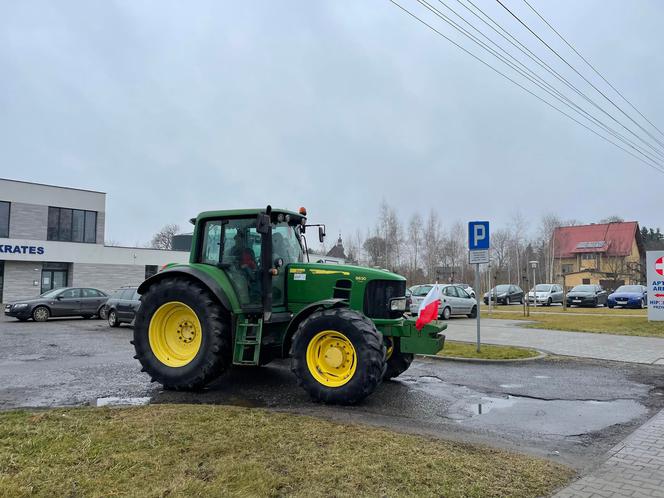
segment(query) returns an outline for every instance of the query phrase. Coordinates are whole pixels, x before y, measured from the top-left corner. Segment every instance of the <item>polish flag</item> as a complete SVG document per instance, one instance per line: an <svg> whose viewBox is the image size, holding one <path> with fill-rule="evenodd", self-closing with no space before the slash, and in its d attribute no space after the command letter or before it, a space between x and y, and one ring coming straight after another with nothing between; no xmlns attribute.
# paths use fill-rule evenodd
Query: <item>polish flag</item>
<svg viewBox="0 0 664 498"><path fill-rule="evenodd" d="M426 324L438 318L438 311L442 296L442 292L439 285L435 284L425 297L419 307L417 320L415 325L417 330L421 330Z"/></svg>

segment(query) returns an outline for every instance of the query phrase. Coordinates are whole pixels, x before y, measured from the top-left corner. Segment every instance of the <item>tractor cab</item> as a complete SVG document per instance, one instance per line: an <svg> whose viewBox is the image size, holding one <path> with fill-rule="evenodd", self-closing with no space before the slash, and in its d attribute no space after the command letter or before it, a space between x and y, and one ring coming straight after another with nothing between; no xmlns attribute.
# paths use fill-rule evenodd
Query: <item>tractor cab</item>
<svg viewBox="0 0 664 498"><path fill-rule="evenodd" d="M268 320L274 307L275 311L286 311L286 268L292 263L301 263L305 261L302 236L306 221L303 214L286 211L273 210L269 207L265 210L248 210L244 212L207 212L200 215L197 220L191 259L194 264L213 265L226 272L237 299L239 307L246 313L262 312Z"/></svg>

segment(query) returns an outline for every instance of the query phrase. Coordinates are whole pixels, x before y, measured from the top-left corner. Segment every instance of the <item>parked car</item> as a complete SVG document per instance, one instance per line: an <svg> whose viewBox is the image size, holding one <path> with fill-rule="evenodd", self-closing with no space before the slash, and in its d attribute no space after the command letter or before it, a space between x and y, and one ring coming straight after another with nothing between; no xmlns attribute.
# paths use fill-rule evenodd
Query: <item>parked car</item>
<svg viewBox="0 0 664 498"><path fill-rule="evenodd" d="M607 292L603 290L601 286L594 284L584 284L575 286L569 293L568 291L566 298L568 306L585 306L596 307L599 305L607 305L608 299Z"/></svg>
<svg viewBox="0 0 664 498"><path fill-rule="evenodd" d="M563 304L563 287L557 284L537 284L534 289L530 290L527 295L528 304L534 304L550 306L555 303Z"/></svg>
<svg viewBox="0 0 664 498"><path fill-rule="evenodd" d="M418 313L419 307L421 303L425 296L426 296L433 286L433 284L427 284L421 285L414 286L410 288L411 294L411 303L410 308L411 314L416 316Z"/></svg>
<svg viewBox="0 0 664 498"><path fill-rule="evenodd" d="M474 289L469 285L467 284L461 283L457 283L459 284L454 284L456 285L459 287L460 287L466 291L470 296L474 298L476 297Z"/></svg>
<svg viewBox="0 0 664 498"><path fill-rule="evenodd" d="M137 292L137 287L123 287L115 291L108 300L106 304L107 312L107 320L110 327L117 327L124 323L132 323L140 306L140 296Z"/></svg>
<svg viewBox="0 0 664 498"><path fill-rule="evenodd" d="M462 288L459 285L453 284L441 285L442 297L441 304L439 307L439 317L445 320L449 319L453 315L466 315L472 318L476 317L477 309L477 301L473 298ZM418 313L419 307L424 298L432 288L434 284L426 284L411 288L412 294L412 303L410 309L412 314L416 316Z"/></svg>
<svg viewBox="0 0 664 498"><path fill-rule="evenodd" d="M89 288L58 288L46 292L35 298L19 300L5 305L4 311L5 315L16 318L21 321L26 321L31 318L35 321L44 322L51 317L80 316L84 318L90 318L99 314L101 308L108 298L107 294L97 289Z"/></svg>
<svg viewBox="0 0 664 498"><path fill-rule="evenodd" d="M613 293L608 296L607 304L609 308L613 308L615 306L620 306L624 308L643 308L647 306L647 287L640 285L622 285L616 289Z"/></svg>
<svg viewBox="0 0 664 498"><path fill-rule="evenodd" d="M489 303L489 294L491 297L492 302L496 302L499 304L503 304L507 305L515 303L523 304L524 300L524 291L519 286L511 284L502 284L496 286L489 292L484 294L484 303L488 305Z"/></svg>

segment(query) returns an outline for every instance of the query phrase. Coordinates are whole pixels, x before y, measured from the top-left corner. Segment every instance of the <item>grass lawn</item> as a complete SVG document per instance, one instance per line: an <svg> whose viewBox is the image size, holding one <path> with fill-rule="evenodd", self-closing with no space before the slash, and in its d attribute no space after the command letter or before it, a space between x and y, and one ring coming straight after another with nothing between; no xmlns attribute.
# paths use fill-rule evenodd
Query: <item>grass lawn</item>
<svg viewBox="0 0 664 498"><path fill-rule="evenodd" d="M133 408L79 408L32 412L25 411L0 413L0 496L228 496L402 496L545 496L574 476L570 469L547 461L500 450L443 441L363 426L339 424L309 417L270 412L258 409L203 405L153 405Z"/></svg>
<svg viewBox="0 0 664 498"><path fill-rule="evenodd" d="M540 355L536 350L529 349L511 346L489 345L485 344L481 344L481 352L477 353L475 343L452 341L446 341L443 350L438 353L438 356L447 357L472 358L485 359L521 359L534 357Z"/></svg>
<svg viewBox="0 0 664 498"><path fill-rule="evenodd" d="M639 317L622 317L618 314L610 316L584 316L577 313L561 314L533 314L529 317L524 317L522 311L506 313L502 312L489 314L488 312L483 312L481 317L499 319L527 320L534 323L524 324L525 328L533 328L596 333L657 337L664 337L664 322L648 322L647 316ZM606 310L607 314L617 310Z"/></svg>

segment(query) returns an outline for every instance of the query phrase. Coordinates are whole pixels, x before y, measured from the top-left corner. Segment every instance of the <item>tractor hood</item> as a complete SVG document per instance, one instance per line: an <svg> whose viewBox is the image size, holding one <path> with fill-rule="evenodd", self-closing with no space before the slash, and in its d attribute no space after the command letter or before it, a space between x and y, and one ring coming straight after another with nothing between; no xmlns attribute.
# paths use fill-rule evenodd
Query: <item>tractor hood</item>
<svg viewBox="0 0 664 498"><path fill-rule="evenodd" d="M287 299L290 307L294 311L308 304L328 299L343 299L348 301L353 309L364 310L366 315L375 318L387 318L391 314L387 311L390 299L406 296L406 279L402 276L385 270L349 265L342 265L322 263L294 263L286 266L287 278Z"/></svg>
<svg viewBox="0 0 664 498"><path fill-rule="evenodd" d="M405 277L385 270L352 265L321 263L296 263L289 265L289 272L300 273L303 269L307 274L320 276L323 275L336 275L338 279L344 277L352 280L358 277L363 277L367 280L375 280L373 279L387 280L406 281Z"/></svg>

